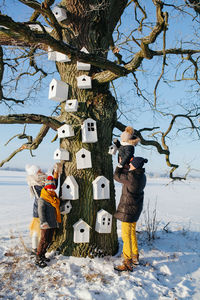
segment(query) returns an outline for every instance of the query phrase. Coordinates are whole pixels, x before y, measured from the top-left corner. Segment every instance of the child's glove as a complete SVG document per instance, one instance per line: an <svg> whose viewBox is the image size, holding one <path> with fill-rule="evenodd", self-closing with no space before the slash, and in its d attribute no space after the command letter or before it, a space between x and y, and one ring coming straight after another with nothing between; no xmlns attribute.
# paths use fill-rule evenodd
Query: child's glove
<svg viewBox="0 0 200 300"><path fill-rule="evenodd" d="M41 229L49 229L50 228L48 223L46 222L42 224L41 224L40 228L41 226Z"/></svg>
<svg viewBox="0 0 200 300"><path fill-rule="evenodd" d="M124 167L120 164L118 164L117 166L118 168L122 168Z"/></svg>

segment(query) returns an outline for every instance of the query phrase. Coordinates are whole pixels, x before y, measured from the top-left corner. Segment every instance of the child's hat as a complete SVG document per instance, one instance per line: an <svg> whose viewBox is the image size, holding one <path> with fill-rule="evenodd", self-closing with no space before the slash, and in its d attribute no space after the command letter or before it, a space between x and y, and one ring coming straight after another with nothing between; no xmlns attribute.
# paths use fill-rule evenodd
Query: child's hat
<svg viewBox="0 0 200 300"><path fill-rule="evenodd" d="M54 178L52 176L48 176L45 181L45 185L44 188L47 189L56 189L56 186Z"/></svg>
<svg viewBox="0 0 200 300"><path fill-rule="evenodd" d="M33 175L37 174L37 173L40 169L40 167L36 165L28 165L28 163L25 167L25 169L28 175Z"/></svg>
<svg viewBox="0 0 200 300"><path fill-rule="evenodd" d="M129 127L126 127L124 132L122 132L121 137L120 135L121 142L127 142L133 138L134 133L134 129L132 127L128 126Z"/></svg>
<svg viewBox="0 0 200 300"><path fill-rule="evenodd" d="M147 163L148 161L149 160L142 157L133 157L130 162L136 169L141 168L143 167L144 163Z"/></svg>

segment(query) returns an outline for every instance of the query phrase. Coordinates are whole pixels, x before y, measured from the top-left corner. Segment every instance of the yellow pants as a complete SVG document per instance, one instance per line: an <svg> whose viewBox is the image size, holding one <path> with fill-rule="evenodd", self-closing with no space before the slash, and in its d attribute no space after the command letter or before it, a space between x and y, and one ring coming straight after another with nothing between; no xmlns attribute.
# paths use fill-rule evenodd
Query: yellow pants
<svg viewBox="0 0 200 300"><path fill-rule="evenodd" d="M35 231L36 232L39 238L40 236L40 219L38 218L32 218L32 220L29 226L30 232L31 237Z"/></svg>
<svg viewBox="0 0 200 300"><path fill-rule="evenodd" d="M122 222L122 231L123 249L123 255L125 259L132 259L133 257L133 255L138 255L138 247L136 233L136 222L130 223L126 222Z"/></svg>

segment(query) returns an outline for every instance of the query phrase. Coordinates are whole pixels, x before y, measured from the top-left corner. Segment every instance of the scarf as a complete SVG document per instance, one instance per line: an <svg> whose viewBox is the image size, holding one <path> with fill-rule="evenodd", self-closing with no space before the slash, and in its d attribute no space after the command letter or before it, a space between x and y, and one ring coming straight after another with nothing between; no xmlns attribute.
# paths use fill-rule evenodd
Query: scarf
<svg viewBox="0 0 200 300"><path fill-rule="evenodd" d="M40 197L44 200L49 203L54 207L55 207L56 211L56 219L58 223L61 223L61 216L59 207L60 203L60 201L55 191L51 191L47 190L44 188L41 190L41 194Z"/></svg>

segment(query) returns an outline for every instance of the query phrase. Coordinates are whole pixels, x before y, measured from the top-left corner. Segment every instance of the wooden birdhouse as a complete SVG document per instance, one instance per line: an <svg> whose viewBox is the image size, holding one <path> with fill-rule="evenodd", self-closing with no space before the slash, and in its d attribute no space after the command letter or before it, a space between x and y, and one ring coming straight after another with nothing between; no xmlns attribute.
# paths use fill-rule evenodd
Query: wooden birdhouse
<svg viewBox="0 0 200 300"><path fill-rule="evenodd" d="M86 75L80 75L82 76L78 76L77 79L77 87L81 89L91 89L92 87L92 82L91 77L90 77Z"/></svg>
<svg viewBox="0 0 200 300"><path fill-rule="evenodd" d="M60 209L60 213L64 215L64 214L68 214L71 210L72 209L72 205L71 205L70 201L68 201L64 204L61 204Z"/></svg>
<svg viewBox="0 0 200 300"><path fill-rule="evenodd" d="M83 148L77 152L76 155L77 169L79 169L92 168L91 153L91 152Z"/></svg>
<svg viewBox="0 0 200 300"><path fill-rule="evenodd" d="M57 129L58 133L58 137L61 138L70 137L74 136L74 130L71 125L65 124Z"/></svg>
<svg viewBox="0 0 200 300"><path fill-rule="evenodd" d="M97 134L96 121L90 118L89 118L85 120L81 126L82 134L82 142L85 143L94 143L98 141Z"/></svg>
<svg viewBox="0 0 200 300"><path fill-rule="evenodd" d="M70 99L66 101L65 111L70 112L76 112L78 108L78 100L76 99Z"/></svg>
<svg viewBox="0 0 200 300"><path fill-rule="evenodd" d="M68 161L69 159L69 153L68 151L61 148L59 149L57 149L54 153L54 159L57 160L64 160Z"/></svg>
<svg viewBox="0 0 200 300"><path fill-rule="evenodd" d="M50 84L49 89L49 99L60 102L67 100L68 96L68 91L69 87L68 84L62 81L55 79L53 79Z"/></svg>
<svg viewBox="0 0 200 300"><path fill-rule="evenodd" d="M59 52L56 52L56 61L61 62L70 62L71 60L67 55Z"/></svg>
<svg viewBox="0 0 200 300"><path fill-rule="evenodd" d="M66 55L62 53L56 51L52 51L54 50L50 47L48 47L48 60L56 61L61 62L68 62L72 60Z"/></svg>
<svg viewBox="0 0 200 300"><path fill-rule="evenodd" d="M89 243L90 235L90 229L91 227L85 222L82 219L78 219L80 220L73 225L74 229L74 240L73 238L74 243Z"/></svg>
<svg viewBox="0 0 200 300"><path fill-rule="evenodd" d="M60 22L66 19L67 17L67 13L65 9L61 7L57 6L55 6L52 10L53 13L58 22Z"/></svg>
<svg viewBox="0 0 200 300"><path fill-rule="evenodd" d="M91 65L89 64L77 61L77 70L80 70L89 71L91 67ZM89 54L88 50L84 47L79 51L81 51L85 53Z"/></svg>
<svg viewBox="0 0 200 300"><path fill-rule="evenodd" d="M117 151L117 149L116 145L112 144L113 145L109 146L109 149L108 154L115 155Z"/></svg>
<svg viewBox="0 0 200 300"><path fill-rule="evenodd" d="M99 176L92 182L93 186L93 198L94 200L105 199L109 199L110 197L110 184L109 180L105 177L103 176Z"/></svg>
<svg viewBox="0 0 200 300"><path fill-rule="evenodd" d="M72 176L67 176L62 186L62 199L64 199L75 200L79 198L79 187L74 177Z"/></svg>
<svg viewBox="0 0 200 300"><path fill-rule="evenodd" d="M112 221L112 215L103 209L101 209L101 210L97 212L97 216L96 221L95 230L100 233L111 233Z"/></svg>
<svg viewBox="0 0 200 300"><path fill-rule="evenodd" d="M56 61L56 51L52 51L54 50L50 47L48 47L48 60Z"/></svg>

